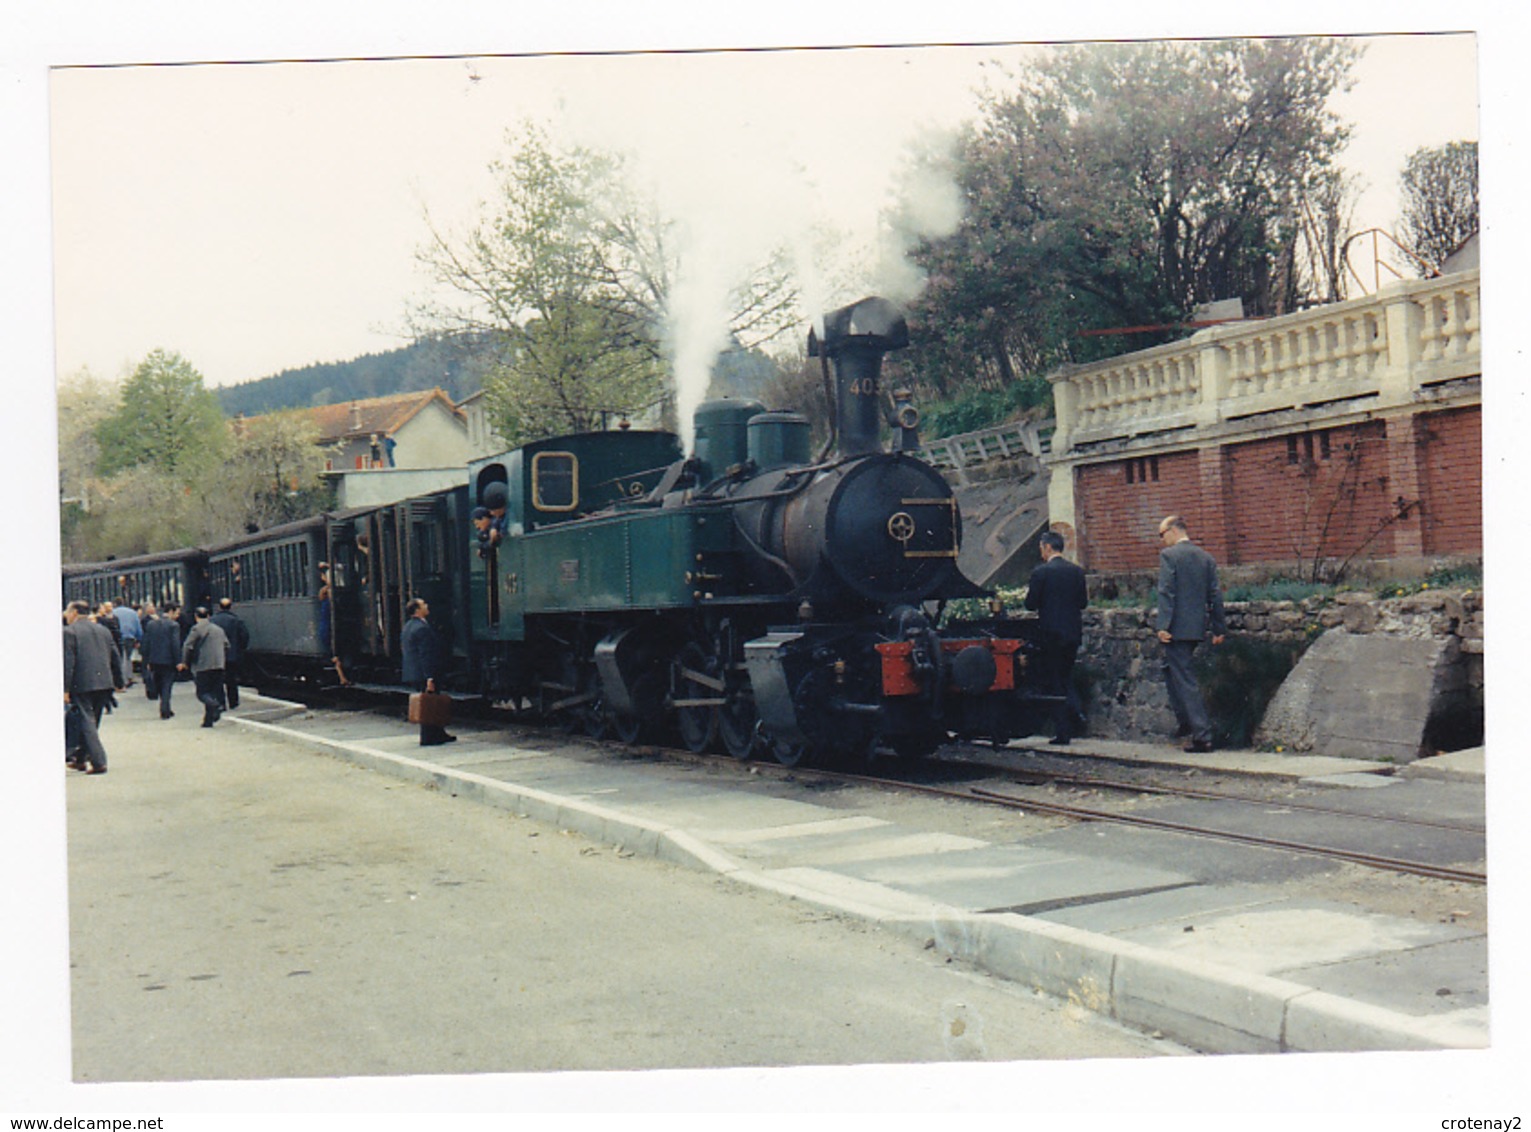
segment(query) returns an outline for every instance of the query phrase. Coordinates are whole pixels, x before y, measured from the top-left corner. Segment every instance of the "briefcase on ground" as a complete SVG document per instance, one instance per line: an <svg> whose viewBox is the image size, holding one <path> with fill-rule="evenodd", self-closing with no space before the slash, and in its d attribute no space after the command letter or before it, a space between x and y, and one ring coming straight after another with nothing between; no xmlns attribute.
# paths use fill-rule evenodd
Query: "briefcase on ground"
<svg viewBox="0 0 1531 1132"><path fill-rule="evenodd" d="M451 720L451 698L443 693L419 692L410 694L408 706L408 722L429 726L446 726Z"/></svg>

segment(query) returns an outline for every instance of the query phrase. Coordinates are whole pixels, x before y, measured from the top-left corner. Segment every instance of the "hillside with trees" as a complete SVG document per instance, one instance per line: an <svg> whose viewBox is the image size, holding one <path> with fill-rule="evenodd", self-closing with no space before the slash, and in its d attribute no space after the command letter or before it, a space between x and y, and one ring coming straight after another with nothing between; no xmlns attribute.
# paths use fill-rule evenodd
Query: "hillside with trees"
<svg viewBox="0 0 1531 1132"><path fill-rule="evenodd" d="M319 363L215 390L218 403L226 416L254 416L289 408L305 408L441 387L457 402L482 388L483 344L470 336L458 338L433 337L390 351L366 355L346 362Z"/></svg>

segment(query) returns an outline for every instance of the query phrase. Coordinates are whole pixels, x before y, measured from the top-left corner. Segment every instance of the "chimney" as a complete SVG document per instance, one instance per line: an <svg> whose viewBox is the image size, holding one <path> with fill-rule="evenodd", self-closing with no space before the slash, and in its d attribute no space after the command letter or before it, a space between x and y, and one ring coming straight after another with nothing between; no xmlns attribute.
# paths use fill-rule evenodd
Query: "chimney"
<svg viewBox="0 0 1531 1132"><path fill-rule="evenodd" d="M360 406L358 402L354 401L350 403L351 417L351 431L355 432L360 430L362 426L362 418Z"/></svg>
<svg viewBox="0 0 1531 1132"><path fill-rule="evenodd" d="M822 341L815 328L809 331L808 356L827 358L835 370L837 448L844 457L881 451L879 428L883 414L878 386L883 356L888 351L908 346L907 325L900 311L892 303L879 297L870 297L825 315Z"/></svg>

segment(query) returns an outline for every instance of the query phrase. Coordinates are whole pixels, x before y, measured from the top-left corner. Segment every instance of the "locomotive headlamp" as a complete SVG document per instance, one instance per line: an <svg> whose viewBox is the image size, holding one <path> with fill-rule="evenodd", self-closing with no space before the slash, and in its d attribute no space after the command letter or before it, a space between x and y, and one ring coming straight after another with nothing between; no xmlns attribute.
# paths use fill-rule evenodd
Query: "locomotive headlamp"
<svg viewBox="0 0 1531 1132"><path fill-rule="evenodd" d="M903 452L916 451L920 446L918 428L921 420L918 408L914 405L912 392L907 389L898 389L893 392L893 404L889 419L892 426L897 432L894 441L894 450Z"/></svg>

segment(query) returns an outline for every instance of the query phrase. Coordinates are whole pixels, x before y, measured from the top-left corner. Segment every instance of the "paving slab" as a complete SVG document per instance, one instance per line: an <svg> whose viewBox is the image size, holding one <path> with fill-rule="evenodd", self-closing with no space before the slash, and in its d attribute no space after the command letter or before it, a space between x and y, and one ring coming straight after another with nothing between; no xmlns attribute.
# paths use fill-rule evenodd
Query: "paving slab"
<svg viewBox="0 0 1531 1132"><path fill-rule="evenodd" d="M1280 974L1385 954L1393 957L1436 943L1463 938L1473 933L1448 925L1434 924L1329 905L1291 901L1189 917L1182 923L1168 922L1114 934L1152 948L1206 962L1216 962L1259 974Z"/></svg>
<svg viewBox="0 0 1531 1132"><path fill-rule="evenodd" d="M1415 1016L1461 1016L1462 1021L1488 1006L1488 940L1480 934L1446 939L1395 952L1369 954L1342 961L1280 969L1280 976L1348 999L1389 1006Z"/></svg>
<svg viewBox="0 0 1531 1132"><path fill-rule="evenodd" d="M1093 863L1048 850L1029 847L985 846L964 851L883 861L845 863L839 867L846 874L881 883L902 892L922 895L971 911L1010 911L1098 900L1192 884L1191 876L1140 865L1122 864L1105 871Z"/></svg>
<svg viewBox="0 0 1531 1132"><path fill-rule="evenodd" d="M887 861L969 850L986 844L975 839L937 832L913 832L901 829L879 819L859 818L831 819L788 828L791 832L784 836L776 836L783 831L769 829L717 834L716 843L745 861L773 867L785 867L796 864L843 865L864 861ZM849 824L871 821L874 825Z"/></svg>
<svg viewBox="0 0 1531 1132"><path fill-rule="evenodd" d="M1076 905L1032 913L1040 918L1103 934L1124 935L1134 930L1169 924L1181 930L1207 917L1243 911L1279 903L1279 897L1273 896L1268 888L1252 885L1215 885L1195 884L1105 902Z"/></svg>

